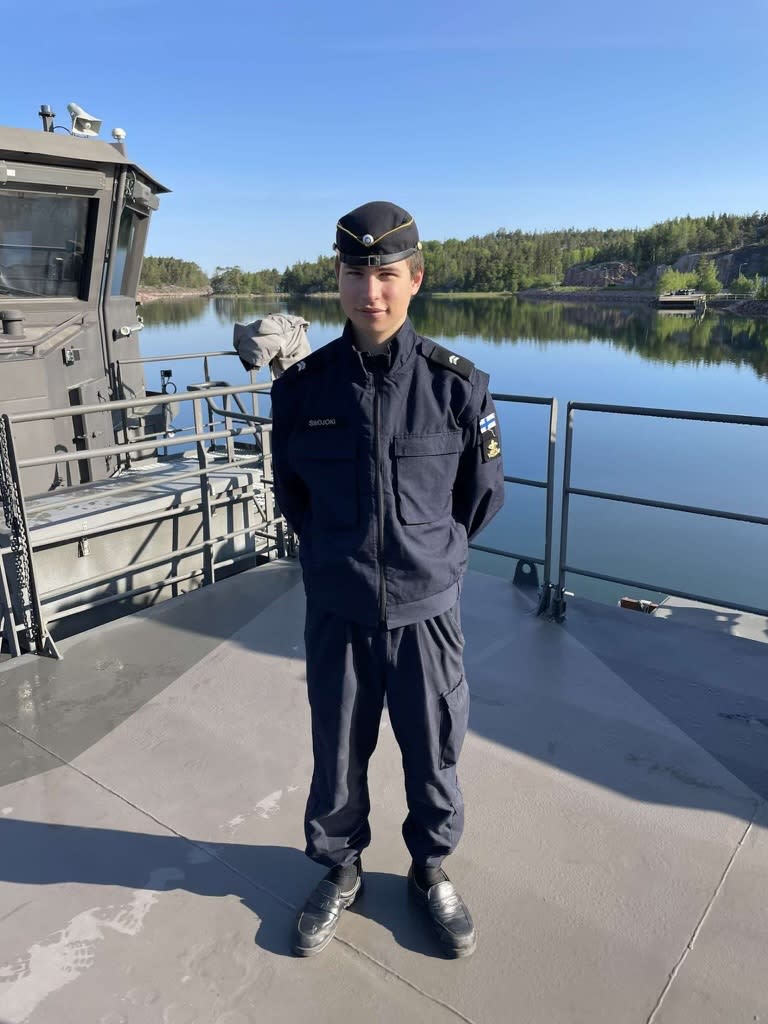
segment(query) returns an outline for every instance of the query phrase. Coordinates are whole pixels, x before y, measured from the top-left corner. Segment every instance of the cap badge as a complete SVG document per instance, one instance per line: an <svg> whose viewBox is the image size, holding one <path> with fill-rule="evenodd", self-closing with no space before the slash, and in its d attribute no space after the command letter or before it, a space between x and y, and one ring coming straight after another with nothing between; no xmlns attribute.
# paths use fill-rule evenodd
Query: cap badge
<svg viewBox="0 0 768 1024"><path fill-rule="evenodd" d="M370 246L374 244L375 239L371 234L367 233L363 235L361 241L366 246Z"/></svg>

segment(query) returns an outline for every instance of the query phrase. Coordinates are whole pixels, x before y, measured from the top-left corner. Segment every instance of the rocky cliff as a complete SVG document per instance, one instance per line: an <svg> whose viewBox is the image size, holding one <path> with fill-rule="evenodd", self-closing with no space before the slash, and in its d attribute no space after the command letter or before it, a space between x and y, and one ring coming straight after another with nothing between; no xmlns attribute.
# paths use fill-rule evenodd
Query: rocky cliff
<svg viewBox="0 0 768 1024"><path fill-rule="evenodd" d="M673 269L683 272L691 272L695 270L702 255L710 257L715 265L718 278L727 288L741 273L751 278L756 275L765 276L768 272L768 245L752 245L728 252L714 253L688 253L678 258L673 265Z"/></svg>
<svg viewBox="0 0 768 1024"><path fill-rule="evenodd" d="M568 269L564 275L563 284L569 286L604 287L611 284L653 290L659 277L670 265L665 264L654 265L639 273L635 264L622 261L613 261L597 264L576 264ZM768 276L768 245L756 244L726 252L688 253L681 256L672 265L673 269L682 272L691 272L695 270L701 257L706 256L714 261L719 279L726 288L742 273L747 276Z"/></svg>
<svg viewBox="0 0 768 1024"><path fill-rule="evenodd" d="M637 268L632 264L621 260L595 264L582 263L573 265L565 272L563 284L568 286L595 287L604 287L612 284L633 285L638 275Z"/></svg>

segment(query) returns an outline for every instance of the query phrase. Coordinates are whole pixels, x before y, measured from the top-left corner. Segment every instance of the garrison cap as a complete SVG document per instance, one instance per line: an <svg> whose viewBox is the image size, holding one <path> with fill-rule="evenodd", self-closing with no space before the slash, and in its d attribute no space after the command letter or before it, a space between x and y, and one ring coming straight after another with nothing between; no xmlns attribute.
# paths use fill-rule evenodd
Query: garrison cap
<svg viewBox="0 0 768 1024"><path fill-rule="evenodd" d="M406 210L390 202L376 201L362 205L343 216L337 223L336 241L334 247L341 261L349 265L364 266L381 266L405 259L421 248L417 227L413 218Z"/></svg>

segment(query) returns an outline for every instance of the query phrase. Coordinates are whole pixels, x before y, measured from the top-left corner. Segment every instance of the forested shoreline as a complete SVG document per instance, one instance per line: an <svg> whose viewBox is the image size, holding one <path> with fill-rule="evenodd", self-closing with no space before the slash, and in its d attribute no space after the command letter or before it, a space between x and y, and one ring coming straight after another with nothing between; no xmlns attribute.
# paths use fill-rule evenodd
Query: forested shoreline
<svg viewBox="0 0 768 1024"><path fill-rule="evenodd" d="M429 292L464 293L489 292L516 292L533 288L550 288L561 283L569 270L619 263L631 267L635 276L657 267L669 267L686 254L705 254L706 261L699 276L709 281L708 290L712 290L711 263L721 253L768 244L768 213L754 213L748 215L714 214L704 217L682 217L662 222L645 229L568 229L546 232L499 231L462 240L427 241L423 243L427 272L426 287ZM335 292L334 256L322 256L313 261L299 261L281 272L275 268L250 271L237 267L218 266L210 279L197 264L173 258L147 256L144 261L140 288L176 287L206 289L215 294L265 294L286 293L308 295ZM752 294L761 286L760 275L768 272L761 259L754 280L737 271L743 293ZM679 286L694 284L695 270L683 278L666 278ZM731 285L734 281L716 283Z"/></svg>

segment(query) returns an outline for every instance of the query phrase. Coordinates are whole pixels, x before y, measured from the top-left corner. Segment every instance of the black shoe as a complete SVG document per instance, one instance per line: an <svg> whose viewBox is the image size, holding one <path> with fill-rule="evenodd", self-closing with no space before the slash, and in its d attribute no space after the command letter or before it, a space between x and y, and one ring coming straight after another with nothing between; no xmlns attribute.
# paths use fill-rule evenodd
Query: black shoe
<svg viewBox="0 0 768 1024"><path fill-rule="evenodd" d="M445 955L451 958L469 957L474 951L477 943L476 931L470 913L452 883L447 877L426 889L420 887L415 879L412 866L408 874L409 891L413 898L427 909L433 927L438 935Z"/></svg>
<svg viewBox="0 0 768 1024"><path fill-rule="evenodd" d="M358 867L358 875L354 886L348 891L342 891L340 887L331 881L327 877L320 881L309 897L296 919L292 950L296 956L307 957L317 955L325 949L333 937L342 911L352 905L362 889L362 871Z"/></svg>

